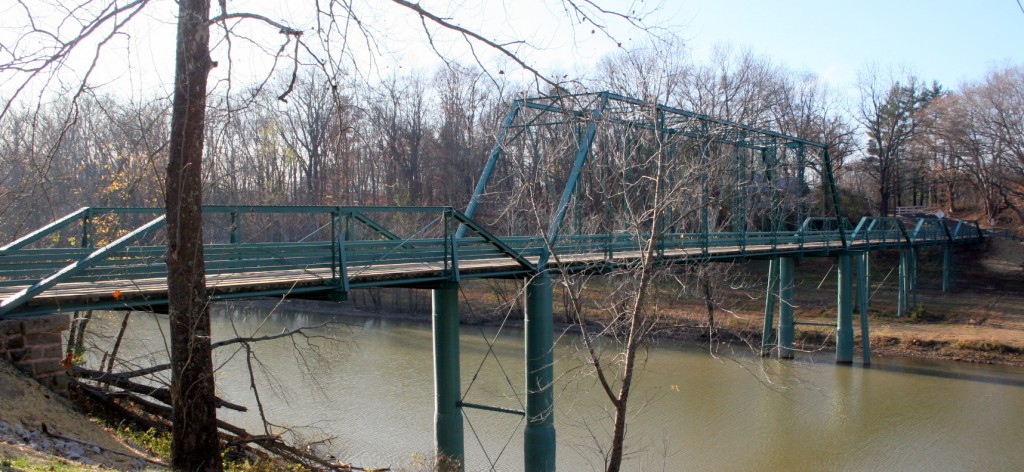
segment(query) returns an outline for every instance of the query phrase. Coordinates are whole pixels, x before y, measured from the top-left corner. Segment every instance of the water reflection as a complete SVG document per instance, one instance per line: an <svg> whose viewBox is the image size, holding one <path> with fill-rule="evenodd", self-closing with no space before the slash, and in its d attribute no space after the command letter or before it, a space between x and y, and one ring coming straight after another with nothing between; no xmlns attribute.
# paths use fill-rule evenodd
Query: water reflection
<svg viewBox="0 0 1024 472"><path fill-rule="evenodd" d="M1024 461L1024 394L1022 369L876 358L873 368L834 366L830 355L804 356L793 362L769 361L741 348L713 357L706 350L664 343L652 348L636 385L630 423L627 470L788 470L792 471L957 470L1019 470ZM215 309L214 332L218 340L240 335L270 335L298 327L333 322L311 333L338 341L320 341L320 358L299 355L290 339L258 344L257 355L265 367L257 373L270 420L285 426L314 426L313 433L336 437L329 452L354 463L376 466L408 464L415 453L429 453L432 447L433 404L430 324L389 319L337 317L324 314L281 310L269 315L265 310L224 306ZM601 470L610 429L610 408L593 376L585 375L574 358L573 338L565 335L558 346L556 418L560 470ZM488 346L496 331L490 328L465 327L461 344L463 388L468 390L464 401L521 409L522 333L507 329ZM499 455L496 470L522 470L521 416L467 410L466 447L470 470L482 470ZM139 364L166 359L162 334L167 332L165 317L138 314L130 319L132 333L122 346ZM244 357L230 349L218 353L218 394L254 409ZM96 331L115 333L121 316L113 313L96 320ZM257 431L262 428L253 418L227 412L225 418Z"/></svg>
<svg viewBox="0 0 1024 472"><path fill-rule="evenodd" d="M948 379L981 382L1018 387L1024 387L1024 375L1017 369L1011 367L993 366L988 366L981 368L977 365L968 364L962 365L953 364L946 362L940 363L924 360L909 361L898 359L888 359L881 362L876 362L871 365L871 369L907 374L929 376Z"/></svg>

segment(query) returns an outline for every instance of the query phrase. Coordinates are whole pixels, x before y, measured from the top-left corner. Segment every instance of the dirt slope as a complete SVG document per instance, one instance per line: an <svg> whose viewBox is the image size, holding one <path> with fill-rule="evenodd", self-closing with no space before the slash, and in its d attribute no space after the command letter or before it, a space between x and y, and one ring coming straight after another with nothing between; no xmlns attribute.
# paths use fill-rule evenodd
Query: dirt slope
<svg viewBox="0 0 1024 472"><path fill-rule="evenodd" d="M144 455L122 443L110 432L75 409L70 402L27 377L5 361L0 361L0 458L36 458L43 462L58 456L75 466L129 470L148 470L158 466L143 459Z"/></svg>

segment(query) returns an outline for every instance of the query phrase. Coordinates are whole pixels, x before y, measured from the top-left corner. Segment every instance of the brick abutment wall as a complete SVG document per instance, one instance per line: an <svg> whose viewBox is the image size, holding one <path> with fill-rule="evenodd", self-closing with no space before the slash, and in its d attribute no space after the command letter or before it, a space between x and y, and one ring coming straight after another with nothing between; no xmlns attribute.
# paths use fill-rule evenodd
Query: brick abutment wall
<svg viewBox="0 0 1024 472"><path fill-rule="evenodd" d="M63 346L62 333L69 328L70 318L68 314L55 314L21 319L0 320L0 356L28 375L33 377L45 386L59 393L66 393L69 380L68 371L61 364L65 356Z"/></svg>

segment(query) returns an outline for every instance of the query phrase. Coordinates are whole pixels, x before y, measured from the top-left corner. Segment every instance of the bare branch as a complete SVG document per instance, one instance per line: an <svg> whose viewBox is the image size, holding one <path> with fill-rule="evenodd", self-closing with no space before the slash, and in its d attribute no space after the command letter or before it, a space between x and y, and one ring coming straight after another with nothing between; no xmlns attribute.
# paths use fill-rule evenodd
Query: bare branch
<svg viewBox="0 0 1024 472"><path fill-rule="evenodd" d="M484 44L506 56L525 70L531 73L540 80L553 86L557 86L557 83L526 63L518 54L499 43L488 39L475 32L455 24L428 11L419 4L410 2L406 0L391 0L395 3L415 12L423 18L425 18L445 28L459 33L465 37L470 38Z"/></svg>
<svg viewBox="0 0 1024 472"><path fill-rule="evenodd" d="M303 35L303 31L288 26L264 16L252 13L238 12L233 13L227 13L211 18L207 23L211 25L217 23L224 22L233 19L251 19L258 20L279 29L281 34L297 37Z"/></svg>

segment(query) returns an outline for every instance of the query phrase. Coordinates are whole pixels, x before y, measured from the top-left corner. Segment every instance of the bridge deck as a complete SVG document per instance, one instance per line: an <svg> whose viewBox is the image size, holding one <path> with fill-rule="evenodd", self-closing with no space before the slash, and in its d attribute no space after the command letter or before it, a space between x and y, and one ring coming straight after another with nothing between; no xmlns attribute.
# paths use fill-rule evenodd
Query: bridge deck
<svg viewBox="0 0 1024 472"><path fill-rule="evenodd" d="M641 259L646 236L626 234L583 235L567 236L558 241L549 260L542 237L495 237L457 211L445 208L442 213L450 220L440 237L425 239L402 239L362 215L357 218L374 228L375 239L346 240L335 233L326 241L207 244L207 286L214 300L276 295L316 297L336 296L353 288L390 286L427 287L464 278L490 278L527 277L544 267L548 270L568 273L628 266ZM0 317L89 309L159 309L167 300L165 249L162 245L134 245L137 241L156 234L162 217L157 218L102 248L26 248L52 231L50 226L0 249ZM967 243L981 239L976 227L956 228L920 221L911 232L895 220L862 221L855 230L810 230L807 221L802 229L783 232L667 234L655 239L655 264L685 264L694 262L767 258L783 255L827 255L831 253ZM455 237L457 224L468 225L477 236Z"/></svg>
<svg viewBox="0 0 1024 472"><path fill-rule="evenodd" d="M147 277L143 278L63 282L39 293L23 306L21 311L64 311L79 307L115 308L119 306L126 308L162 304L166 300L167 282L165 277ZM330 267L315 267L271 270L254 272L250 271L223 272L207 275L207 285L216 300L244 296L282 294L308 295L338 290L339 282ZM444 261L362 265L348 266L348 286L353 287L421 285L448 280L452 278ZM660 264L685 263L706 259L756 258L787 253L809 254L842 249L836 242L811 242L813 243L717 247L668 249L656 254ZM615 252L612 257L597 253L563 255L550 261L548 265L551 270L571 272L634 263L641 257L640 251ZM518 261L507 257L469 260L459 263L459 276L465 278L505 276L528 273ZM33 284L18 284L0 288L0 299L8 299ZM527 257L531 263L538 264L539 256ZM866 245L854 244L851 249Z"/></svg>

